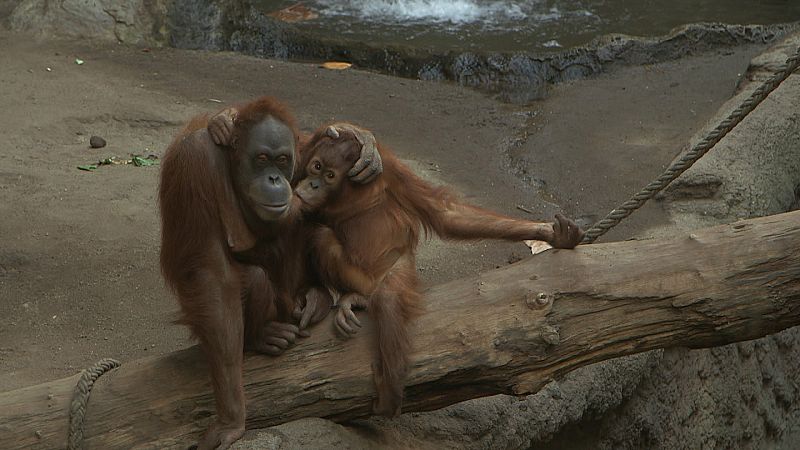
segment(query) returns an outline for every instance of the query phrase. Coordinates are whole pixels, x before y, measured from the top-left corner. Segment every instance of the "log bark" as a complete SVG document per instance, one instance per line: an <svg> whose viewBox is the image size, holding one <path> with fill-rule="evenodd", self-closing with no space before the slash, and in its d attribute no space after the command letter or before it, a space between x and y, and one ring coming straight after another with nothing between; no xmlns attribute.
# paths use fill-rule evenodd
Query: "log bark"
<svg viewBox="0 0 800 450"><path fill-rule="evenodd" d="M674 239L631 241L583 246L575 250L553 250L479 276L434 287L426 291L427 312L418 320L413 337L416 349L406 392L405 411L431 410L471 398L501 393L522 395L533 393L564 373L595 362L654 349L681 346L700 348L754 339L800 324L800 211L707 229ZM165 356L130 362L97 380L86 414L85 443L89 448L152 446L184 448L195 441L210 419L214 409L206 367L196 347ZM357 338L345 342L334 336L330 320L324 321L311 336L278 359L249 354L244 367L249 428L265 427L304 417L325 417L340 421L367 416L374 393L370 370L372 332L369 323ZM63 448L67 439L68 407L77 376L0 394L0 449L24 446Z"/></svg>

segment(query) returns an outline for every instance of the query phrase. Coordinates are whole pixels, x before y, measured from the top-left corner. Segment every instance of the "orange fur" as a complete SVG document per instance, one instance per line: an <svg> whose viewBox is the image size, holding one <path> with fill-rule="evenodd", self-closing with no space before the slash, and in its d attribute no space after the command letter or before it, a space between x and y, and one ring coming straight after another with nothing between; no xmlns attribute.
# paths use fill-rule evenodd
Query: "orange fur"
<svg viewBox="0 0 800 450"><path fill-rule="evenodd" d="M306 248L310 231L291 216L272 222L264 222L245 210L233 183L235 162L239 152L236 141L230 149L222 149L213 143L207 131L208 116L193 118L169 146L162 161L159 194L162 225L160 264L165 281L178 298L182 313L179 322L187 325L199 341L208 362L218 414L200 442L200 448L214 448L221 443L226 446L240 437L244 430L245 400L242 385L242 364L244 347L258 351L268 349L265 326L270 322L290 322L295 300L310 283ZM243 106L233 132L241 140L247 137L250 127L269 116L284 122L294 131L296 127L286 108L272 99L263 98Z"/></svg>
<svg viewBox="0 0 800 450"><path fill-rule="evenodd" d="M421 310L421 298L415 262L415 252L421 232L434 233L446 239L473 239L490 238L514 240L534 239L551 240L554 231L550 224L514 219L463 203L447 189L430 185L416 175L385 147L378 146L385 170L375 181L362 186L346 179L331 189L326 200L317 211L327 227L317 231L314 242L318 270L326 281L344 293L354 292L366 297L367 308L377 327L376 351L378 356L374 369L375 384L379 395L373 409L378 413L390 416L398 414L401 408L404 382L408 369L411 346L408 327ZM321 129L308 144L309 160L315 155L340 172L347 167L348 157L341 154L341 139L349 139L347 135L332 140ZM359 148L360 144L352 140L351 149Z"/></svg>

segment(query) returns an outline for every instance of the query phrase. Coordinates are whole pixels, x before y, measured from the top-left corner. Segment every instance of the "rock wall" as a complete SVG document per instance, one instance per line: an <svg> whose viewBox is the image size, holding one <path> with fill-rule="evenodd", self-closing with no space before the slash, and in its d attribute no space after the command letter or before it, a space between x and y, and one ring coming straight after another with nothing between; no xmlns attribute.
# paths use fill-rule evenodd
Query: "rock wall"
<svg viewBox="0 0 800 450"><path fill-rule="evenodd" d="M576 441L577 447L608 448L796 448L800 433L800 331L795 328L763 339L706 350L669 349L624 405L607 413L601 420L566 428L552 443L552 448L561 448L564 441ZM800 93L800 76L796 72L710 152L677 180L660 198L679 231L732 222L738 219L774 214L797 208L797 195L800 184L800 110L796 107ZM740 94L733 98L692 142L698 141L727 115L767 77L800 47L800 35L795 35L753 61L746 78L753 81L742 86ZM658 235L666 230L653 230Z"/></svg>
<svg viewBox="0 0 800 450"><path fill-rule="evenodd" d="M537 443L536 448L595 448L599 449L682 448L796 448L800 435L800 330L795 328L766 338L705 350L670 349L652 357L652 364L630 397L594 420L584 420L565 426L551 441ZM670 186L660 198L674 224L670 229L650 230L647 235L662 235L788 211L797 207L797 194L800 183L800 110L796 107L800 93L800 76L796 73L790 77L711 151ZM796 34L753 60L740 90L694 138L692 144L700 140L791 55L800 48L800 34Z"/></svg>
<svg viewBox="0 0 800 450"><path fill-rule="evenodd" d="M796 72L788 79L708 154L668 187L660 198L676 222L684 228L709 226L741 219L779 213L796 208L800 176L800 138L797 87L800 82ZM721 109L717 118L698 134L693 144L740 104L762 81L770 76L792 54L800 47L800 38L794 34L768 52L754 59L746 76L747 83L740 86L740 92Z"/></svg>
<svg viewBox="0 0 800 450"><path fill-rule="evenodd" d="M24 31L45 37L61 37L112 40L133 44L150 44L164 41L168 34L166 22L166 11L170 0L126 0L122 1L106 0L24 0L16 7L9 18L11 28L18 31Z"/></svg>

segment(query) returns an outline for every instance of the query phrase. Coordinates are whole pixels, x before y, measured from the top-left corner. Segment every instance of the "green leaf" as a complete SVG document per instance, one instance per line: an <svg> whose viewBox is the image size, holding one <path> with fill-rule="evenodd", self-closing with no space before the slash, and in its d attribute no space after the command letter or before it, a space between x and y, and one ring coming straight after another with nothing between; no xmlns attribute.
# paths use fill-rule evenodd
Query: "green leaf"
<svg viewBox="0 0 800 450"><path fill-rule="evenodd" d="M147 158L136 155L132 156L131 162L138 167L142 167L156 165L157 161L148 157Z"/></svg>

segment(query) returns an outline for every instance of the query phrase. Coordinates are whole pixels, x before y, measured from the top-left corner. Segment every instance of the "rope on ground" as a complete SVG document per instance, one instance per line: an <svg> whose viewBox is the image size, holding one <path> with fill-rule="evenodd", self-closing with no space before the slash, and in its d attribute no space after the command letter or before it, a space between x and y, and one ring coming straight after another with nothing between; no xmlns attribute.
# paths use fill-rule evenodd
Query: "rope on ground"
<svg viewBox="0 0 800 450"><path fill-rule="evenodd" d="M646 186L627 201L612 211L604 218L593 225L585 234L582 243L586 244L591 243L615 226L672 182L712 148L751 112L773 91L800 66L800 47L794 55L788 58L785 64L768 79L761 84L746 100L702 140L675 162L660 176Z"/></svg>
<svg viewBox="0 0 800 450"><path fill-rule="evenodd" d="M83 371L75 389L70 407L70 413L68 443L67 448L70 450L76 450L80 448L83 438L83 424L90 393L96 380L105 373L120 366L120 362L110 358L106 358L101 360L89 368Z"/></svg>

